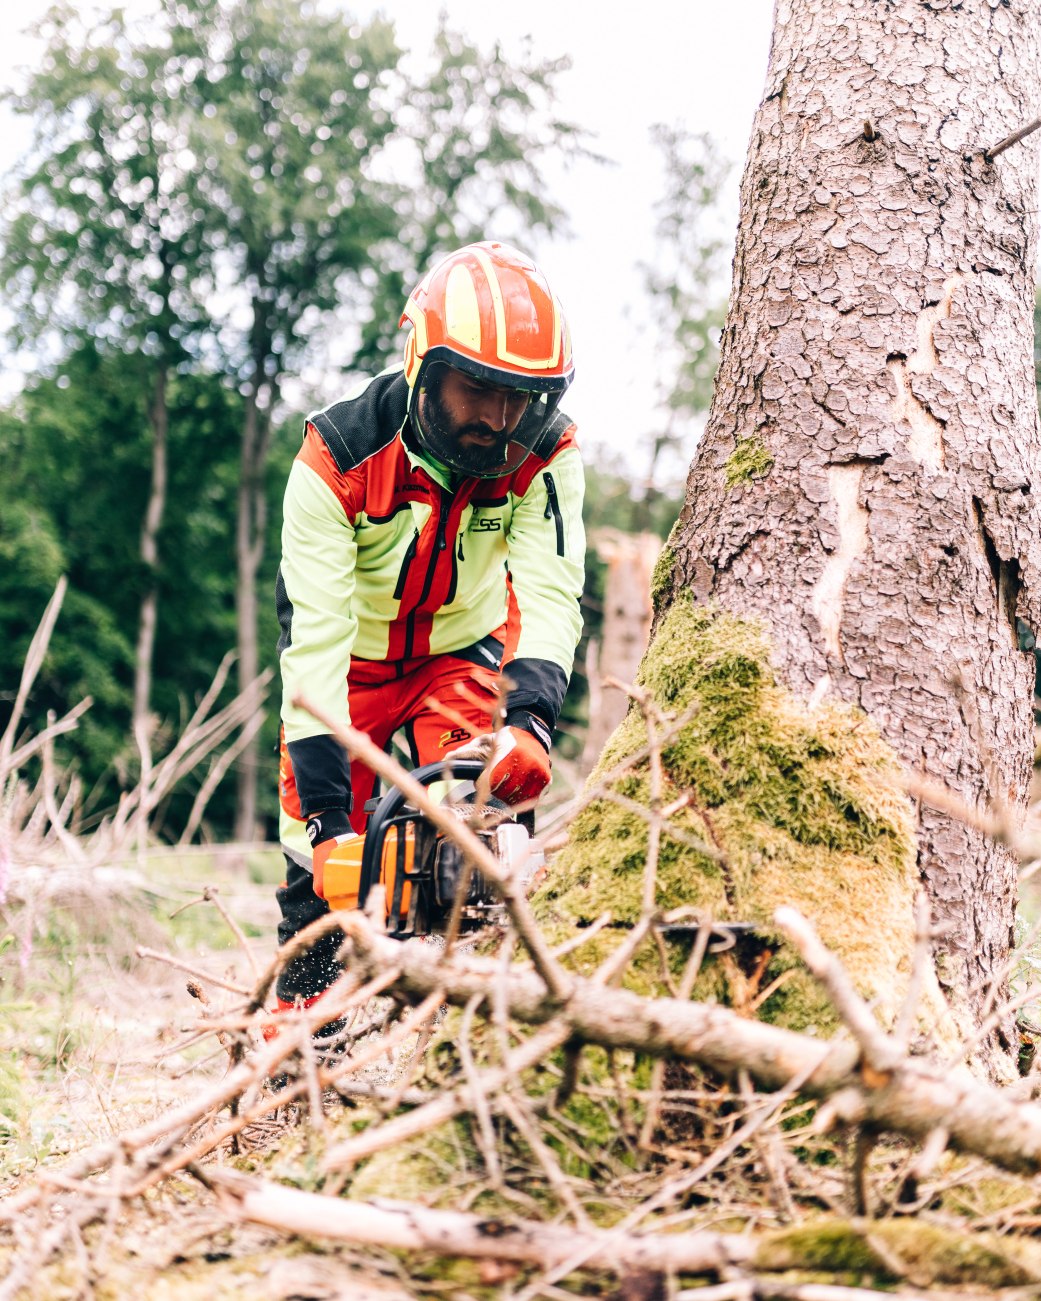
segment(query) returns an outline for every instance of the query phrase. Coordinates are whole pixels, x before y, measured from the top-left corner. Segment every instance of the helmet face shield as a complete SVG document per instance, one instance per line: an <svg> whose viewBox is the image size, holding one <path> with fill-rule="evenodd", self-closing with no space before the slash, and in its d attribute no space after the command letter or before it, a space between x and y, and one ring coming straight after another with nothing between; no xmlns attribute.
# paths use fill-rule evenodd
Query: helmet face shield
<svg viewBox="0 0 1041 1301"><path fill-rule="evenodd" d="M558 382L519 376L452 356L449 361L430 354L423 361L411 399L412 422L421 446L441 463L468 477L491 478L514 472L535 445L558 407L562 390ZM542 391L531 388L533 380Z"/></svg>

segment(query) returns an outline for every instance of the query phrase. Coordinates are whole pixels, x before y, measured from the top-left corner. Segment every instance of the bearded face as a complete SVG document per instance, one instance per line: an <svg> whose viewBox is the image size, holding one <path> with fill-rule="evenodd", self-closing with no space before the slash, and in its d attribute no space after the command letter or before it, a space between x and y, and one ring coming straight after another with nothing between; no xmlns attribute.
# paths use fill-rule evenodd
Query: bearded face
<svg viewBox="0 0 1041 1301"><path fill-rule="evenodd" d="M430 366L419 398L418 411L419 436L426 449L441 462L471 477L494 477L508 472L526 453L526 448L511 449L511 437L528 408L530 396L527 392L488 384L445 364Z"/></svg>

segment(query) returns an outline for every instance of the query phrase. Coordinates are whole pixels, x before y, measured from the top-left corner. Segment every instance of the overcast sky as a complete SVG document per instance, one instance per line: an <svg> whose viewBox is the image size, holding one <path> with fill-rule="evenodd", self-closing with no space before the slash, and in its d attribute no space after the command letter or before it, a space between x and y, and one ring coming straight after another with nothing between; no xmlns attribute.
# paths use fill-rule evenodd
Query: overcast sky
<svg viewBox="0 0 1041 1301"><path fill-rule="evenodd" d="M509 6L478 0L398 0L384 4L344 6L360 16L379 8L396 22L400 45L420 51L429 44L440 8L452 24L486 47L498 38L507 52L520 53L522 39L530 34L537 57L569 56L573 66L560 80L559 112L593 133L592 147L615 162L611 167L580 164L554 178L554 196L570 216L570 238L530 243L564 303L573 330L577 379L565 405L580 425L581 441L592 451L617 451L639 474L638 440L654 429L655 386L654 324L648 320L639 265L652 254L655 204L663 184L658 157L649 137L652 125L662 122L713 135L735 164L727 197L728 227L736 225L736 191L753 117L764 86L772 0L738 0L722 5L703 0L644 0L627 11L583 0L522 0ZM15 85L19 67L32 62L36 47L18 34L49 7L45 0L6 0L0 13L0 83ZM9 167L23 139L6 119L0 118L0 170Z"/></svg>

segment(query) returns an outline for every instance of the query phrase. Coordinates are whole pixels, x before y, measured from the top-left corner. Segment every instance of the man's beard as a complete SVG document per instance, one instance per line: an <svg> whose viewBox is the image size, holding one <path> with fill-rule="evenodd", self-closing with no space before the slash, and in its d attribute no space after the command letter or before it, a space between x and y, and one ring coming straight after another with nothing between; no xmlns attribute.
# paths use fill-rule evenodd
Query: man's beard
<svg viewBox="0 0 1041 1301"><path fill-rule="evenodd" d="M487 476L506 469L510 437L502 431L497 431L480 421L459 425L453 419L442 402L440 385L435 383L425 386L421 408L418 414L422 430L433 454L440 459L445 458L452 467L477 476ZM474 434L492 438L496 441L486 447L475 443L463 446L460 440L465 434Z"/></svg>

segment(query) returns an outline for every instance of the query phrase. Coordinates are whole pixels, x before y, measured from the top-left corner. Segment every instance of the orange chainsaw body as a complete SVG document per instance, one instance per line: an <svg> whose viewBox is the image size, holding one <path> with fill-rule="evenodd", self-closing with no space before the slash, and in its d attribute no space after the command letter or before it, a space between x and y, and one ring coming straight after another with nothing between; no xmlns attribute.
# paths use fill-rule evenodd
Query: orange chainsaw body
<svg viewBox="0 0 1041 1301"><path fill-rule="evenodd" d="M362 835L348 845L346 855L340 854L325 865L322 894L333 911L358 908L365 839ZM384 887L388 906L394 897L397 872L402 866L405 875L400 900L401 917L407 916L411 897L411 884L408 878L414 870L415 852L415 831L410 822L404 828L403 845L404 851L403 862L399 864L398 839L401 832L397 825L388 828L382 846L380 870L380 882Z"/></svg>

